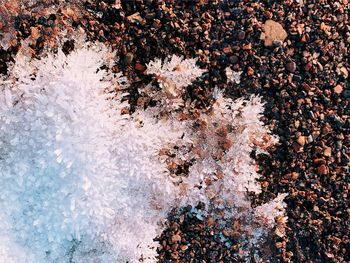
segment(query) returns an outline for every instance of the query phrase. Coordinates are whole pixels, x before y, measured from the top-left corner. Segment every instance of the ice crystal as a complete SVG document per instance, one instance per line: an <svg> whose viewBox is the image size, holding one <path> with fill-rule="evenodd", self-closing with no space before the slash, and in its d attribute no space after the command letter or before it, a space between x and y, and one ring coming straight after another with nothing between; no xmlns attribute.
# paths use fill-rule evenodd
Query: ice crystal
<svg viewBox="0 0 350 263"><path fill-rule="evenodd" d="M234 71L229 67L228 66L225 70L226 75L229 82L232 82L238 84L240 83L240 79L241 77L242 71Z"/></svg>
<svg viewBox="0 0 350 263"><path fill-rule="evenodd" d="M135 246L145 240L152 244L152 240L156 235L156 223L166 210L161 208L167 200L171 200L174 192L164 176L165 167L154 157L160 144L170 136L172 140L177 137L176 130L168 131L163 127L158 127L157 132L164 130L164 136L160 137L153 129L158 125L149 121L140 128L132 121L125 122L125 118L115 110L123 106L104 92L113 82L100 80L107 77L104 71L96 71L107 56L107 50L83 49L67 57L61 53L56 56L51 55L39 61L28 61L19 56L12 72L17 80L14 85L3 82L0 100L0 142L1 146L0 181L2 186L0 207L5 219L0 227L12 241L30 249L25 262L45 262L62 257L70 250L74 243L87 243L83 240L92 240L96 243L107 243L117 250L113 252L121 259L125 257L125 252L132 260L139 256ZM163 212L159 212L151 206L158 207Z"/></svg>
<svg viewBox="0 0 350 263"><path fill-rule="evenodd" d="M201 69L196 65L197 59L184 59L175 55L171 56L173 57L167 59L163 62L159 59L152 60L147 66L147 74L155 74L158 80L166 93L174 97L178 95L182 92L181 88L183 88L191 84L195 79L203 74L206 70Z"/></svg>
<svg viewBox="0 0 350 263"><path fill-rule="evenodd" d="M279 194L276 198L269 202L257 207L255 210L256 215L261 217L267 221L267 223L270 227L274 227L276 223L275 219L279 217L284 217L286 204L283 201L287 194Z"/></svg>
<svg viewBox="0 0 350 263"><path fill-rule="evenodd" d="M180 119L175 111L165 118L158 115L161 105L145 110L139 109L131 116L122 115L121 110L125 105L120 100L128 81L119 74L112 75L99 67L103 64L109 64L108 58L114 57L103 45L80 49L66 56L61 52L38 60L30 60L18 54L11 76L1 82L0 89L0 219L0 262L126 262L137 262L141 256L147 262L154 262L157 244L153 240L161 230L160 224L171 209L177 206L194 205L200 200L211 206L227 209L227 217L232 217L239 207L250 209L250 203L246 196L247 191L259 193L260 188L256 180L258 176L249 153L254 149L264 150L277 141L259 119L264 106L259 98L254 96L248 100L240 99L235 101L225 98L217 91L216 100L211 113L203 113L198 120ZM195 66L195 59L185 60L174 56L163 64L158 59L148 65L148 73L157 75L161 82L173 85L177 95L204 71ZM172 161L183 161L190 159L195 160L187 176L174 177L169 167ZM271 227L272 217L282 215L283 211L273 202L257 210L258 216L269 219L266 228ZM250 225L246 227L259 238L261 231ZM175 157L164 156L164 152L175 149ZM264 215L260 210L269 211L269 215ZM283 201L280 195L278 203Z"/></svg>

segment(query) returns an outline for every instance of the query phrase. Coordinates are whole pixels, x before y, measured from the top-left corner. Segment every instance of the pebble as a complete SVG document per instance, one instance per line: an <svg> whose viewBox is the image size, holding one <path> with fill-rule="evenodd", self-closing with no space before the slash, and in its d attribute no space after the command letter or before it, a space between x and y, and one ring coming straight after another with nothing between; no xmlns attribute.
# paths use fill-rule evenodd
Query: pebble
<svg viewBox="0 0 350 263"><path fill-rule="evenodd" d="M129 52L129 54L128 52L125 56L125 60L126 64L131 64L134 58L134 55L133 54Z"/></svg>
<svg viewBox="0 0 350 263"><path fill-rule="evenodd" d="M332 153L332 149L330 147L326 147L324 150L323 155L327 157L330 157Z"/></svg>
<svg viewBox="0 0 350 263"><path fill-rule="evenodd" d="M294 73L296 70L296 63L294 62L290 62L286 64L286 67L289 72Z"/></svg>
<svg viewBox="0 0 350 263"><path fill-rule="evenodd" d="M304 146L306 142L306 140L305 136L299 136L297 139L297 143L302 146Z"/></svg>
<svg viewBox="0 0 350 263"><path fill-rule="evenodd" d="M146 66L140 63L136 63L135 65L135 69L140 71L144 71L146 68Z"/></svg>
<svg viewBox="0 0 350 263"><path fill-rule="evenodd" d="M173 235L171 239L173 243L175 243L181 241L181 236L178 234L174 234L176 235Z"/></svg>
<svg viewBox="0 0 350 263"><path fill-rule="evenodd" d="M343 90L343 87L342 86L338 84L338 85L335 86L334 89L333 89L336 94L341 94Z"/></svg>
<svg viewBox="0 0 350 263"><path fill-rule="evenodd" d="M240 31L238 34L238 39L241 40L245 39L245 35L246 35L244 31Z"/></svg>
<svg viewBox="0 0 350 263"><path fill-rule="evenodd" d="M287 37L288 36L287 33L282 26L282 25L272 20L267 20L264 25L264 33L263 38L265 47L266 46L272 46L274 42L283 42Z"/></svg>
<svg viewBox="0 0 350 263"><path fill-rule="evenodd" d="M329 169L327 165L323 164L319 166L318 167L317 169L319 174L324 175L328 175L329 173Z"/></svg>

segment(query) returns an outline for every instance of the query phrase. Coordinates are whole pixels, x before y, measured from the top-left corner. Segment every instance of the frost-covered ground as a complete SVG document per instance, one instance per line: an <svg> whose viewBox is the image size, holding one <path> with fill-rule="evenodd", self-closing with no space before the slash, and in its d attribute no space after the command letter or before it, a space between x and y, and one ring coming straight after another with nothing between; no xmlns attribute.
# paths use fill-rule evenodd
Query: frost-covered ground
<svg viewBox="0 0 350 263"><path fill-rule="evenodd" d="M126 103L121 101L128 83L124 77L99 69L104 64L108 67L115 57L104 46L84 45L67 56L60 52L56 55L50 54L40 60L32 60L23 55L18 55L9 77L1 81L0 110L0 262L109 262L136 262L142 257L147 262L155 262L157 242L152 241L160 232L170 209L203 201L212 212L217 207L227 209L226 218L239 217L239 213L250 213L252 220L243 228L250 233L248 242L258 244L276 224L275 219L279 218L278 224L283 224L283 194L272 202L253 209L246 195L247 191L259 193L260 188L254 162L250 157L251 150L263 151L277 140L259 120L264 105L258 97L233 101L224 97L219 90L215 91L216 102L210 112L201 114L197 119L181 119L178 109L183 103L181 95L187 85L203 74L204 70L197 67L195 59L186 60L172 55L166 62L156 59L148 65L147 73L154 75L163 90L157 90L150 84L146 87L147 91L157 102L156 107L146 109L138 109L131 115L122 113ZM187 177L174 177L169 170L170 158L184 160L195 159ZM227 70L234 82L239 81L239 73ZM170 157L163 153L173 149L176 144L175 157Z"/></svg>

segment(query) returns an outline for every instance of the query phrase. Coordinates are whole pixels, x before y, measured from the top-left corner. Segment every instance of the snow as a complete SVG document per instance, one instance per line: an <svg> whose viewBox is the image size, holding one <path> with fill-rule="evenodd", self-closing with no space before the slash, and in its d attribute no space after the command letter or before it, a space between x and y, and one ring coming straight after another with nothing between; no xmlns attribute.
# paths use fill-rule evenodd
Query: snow
<svg viewBox="0 0 350 263"><path fill-rule="evenodd" d="M228 66L225 70L226 75L229 82L232 82L236 84L240 84L240 82L241 74L244 72L240 71L234 71L229 67Z"/></svg>
<svg viewBox="0 0 350 263"><path fill-rule="evenodd" d="M155 74L163 89L166 93L172 96L176 96L183 91L181 89L191 84L196 78L201 76L206 70L201 69L196 65L197 59L194 58L190 59L186 59L173 55L162 62L161 59L156 59L147 64L147 74Z"/></svg>
<svg viewBox="0 0 350 263"><path fill-rule="evenodd" d="M260 188L256 180L259 176L255 170L254 162L249 155L253 148L263 149L277 142L260 120L263 104L259 98L254 96L247 100L240 99L235 101L225 98L219 91L211 114L202 114L201 121L208 124L200 136L193 128L193 120L180 121L175 112L168 119L159 119L157 112L162 105L148 110L139 109L131 116L122 115L121 110L127 103L120 100L127 85L126 79L120 74L112 74L98 68L103 64L112 63L114 56L103 46L94 45L81 48L67 56L60 52L56 55L50 54L40 60L30 60L19 53L10 77L0 82L0 217L0 262L31 262L137 262L141 256L147 262L155 262L157 243L152 240L162 231L161 225L172 208L202 201L211 206L214 196L222 200L230 213L235 213L237 207L251 207L246 195L247 191L259 193ZM160 82L174 84L174 95L179 95L185 87L205 71L197 67L195 59L187 60L175 56L163 63L157 59L149 64L148 73L160 76ZM180 146L176 158L183 159L195 157L196 161L190 170L188 177L181 178L181 183L173 183L167 164L160 154L162 149L170 148L173 144ZM227 140L233 143L224 151L218 152L218 145L222 138L216 135L218 126L235 128L227 133ZM204 180L220 172L224 175L221 179L215 179L209 186ZM199 149L200 155L185 151L192 145ZM276 204L272 203L273 208L263 207L273 215L283 215L273 212ZM221 153L222 157L218 162L214 156Z"/></svg>

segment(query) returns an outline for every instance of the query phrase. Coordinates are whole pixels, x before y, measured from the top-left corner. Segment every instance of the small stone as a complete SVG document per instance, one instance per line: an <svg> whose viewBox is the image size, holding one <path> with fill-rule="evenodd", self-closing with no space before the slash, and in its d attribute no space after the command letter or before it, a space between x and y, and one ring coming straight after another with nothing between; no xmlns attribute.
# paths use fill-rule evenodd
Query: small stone
<svg viewBox="0 0 350 263"><path fill-rule="evenodd" d="M286 67L289 72L294 73L296 70L296 63L294 62L290 62L286 64Z"/></svg>
<svg viewBox="0 0 350 263"><path fill-rule="evenodd" d="M340 69L340 73L346 78L348 78L348 74L349 76L348 71L345 67L341 67Z"/></svg>
<svg viewBox="0 0 350 263"><path fill-rule="evenodd" d="M345 90L343 93L343 97L346 98L350 98L350 90Z"/></svg>
<svg viewBox="0 0 350 263"><path fill-rule="evenodd" d="M277 242L276 244L276 248L282 248L283 247L283 243L281 242Z"/></svg>
<svg viewBox="0 0 350 263"><path fill-rule="evenodd" d="M41 25L46 26L47 24L47 19L45 17L41 16L40 18L39 16L38 23Z"/></svg>
<svg viewBox="0 0 350 263"><path fill-rule="evenodd" d="M330 147L326 147L324 150L323 155L327 157L330 157L332 153L332 149Z"/></svg>
<svg viewBox="0 0 350 263"><path fill-rule="evenodd" d="M313 141L313 136L311 135L310 134L307 138L307 143L312 143Z"/></svg>
<svg viewBox="0 0 350 263"><path fill-rule="evenodd" d="M297 152L302 152L303 150L303 146L302 146L296 142L295 141L292 145L294 151Z"/></svg>
<svg viewBox="0 0 350 263"><path fill-rule="evenodd" d="M229 60L231 64L232 63L234 64L238 62L239 58L238 57L233 55L234 56L230 56Z"/></svg>
<svg viewBox="0 0 350 263"><path fill-rule="evenodd" d="M299 136L297 139L297 143L302 146L304 146L306 142L305 136Z"/></svg>
<svg viewBox="0 0 350 263"><path fill-rule="evenodd" d="M139 71L144 71L146 68L143 64L137 63L135 65L135 69Z"/></svg>
<svg viewBox="0 0 350 263"><path fill-rule="evenodd" d="M127 17L127 20L131 23L138 23L142 24L144 22L142 17L141 17L139 12L137 12Z"/></svg>
<svg viewBox="0 0 350 263"><path fill-rule="evenodd" d="M171 239L171 240L173 243L181 241L181 236L177 234L176 234L172 236Z"/></svg>
<svg viewBox="0 0 350 263"><path fill-rule="evenodd" d="M342 93L343 89L344 88L340 85L336 85L333 90L334 90L335 93L340 94Z"/></svg>
<svg viewBox="0 0 350 263"><path fill-rule="evenodd" d="M327 166L324 164L320 165L317 169L318 171L321 175L325 175L329 174L329 170L328 166Z"/></svg>
<svg viewBox="0 0 350 263"><path fill-rule="evenodd" d="M238 34L238 39L242 40L245 39L245 32L244 31L240 31Z"/></svg>
<svg viewBox="0 0 350 263"><path fill-rule="evenodd" d="M265 181L263 181L262 183L261 181L261 185L263 188L267 188L269 186L269 182Z"/></svg>
<svg viewBox="0 0 350 263"><path fill-rule="evenodd" d="M37 40L39 36L39 33L37 27L31 27L30 30L31 34L31 38L34 40Z"/></svg>
<svg viewBox="0 0 350 263"><path fill-rule="evenodd" d="M288 174L285 176L287 179L295 180L299 178L299 174L297 172L293 172Z"/></svg>
<svg viewBox="0 0 350 263"><path fill-rule="evenodd" d="M252 45L250 43L248 44L247 44L243 46L243 50L251 50L252 49Z"/></svg>
<svg viewBox="0 0 350 263"><path fill-rule="evenodd" d="M272 20L267 20L264 25L264 34L263 39L264 37L264 45L267 46L272 46L272 45L274 41L283 42L287 37L287 32L283 29L282 25Z"/></svg>
<svg viewBox="0 0 350 263"><path fill-rule="evenodd" d="M129 52L129 54L128 52L125 56L125 61L127 64L131 64L132 60L133 62L134 55L133 54Z"/></svg>
<svg viewBox="0 0 350 263"><path fill-rule="evenodd" d="M248 77L249 76L253 76L254 74L254 69L250 67L248 67L247 72Z"/></svg>
<svg viewBox="0 0 350 263"><path fill-rule="evenodd" d="M183 245L182 247L181 245L181 250L184 251L188 249L188 245Z"/></svg>
<svg viewBox="0 0 350 263"><path fill-rule="evenodd" d="M225 54L229 54L233 52L232 51L231 47L225 47L224 49L223 47L223 51Z"/></svg>

